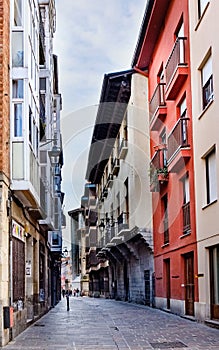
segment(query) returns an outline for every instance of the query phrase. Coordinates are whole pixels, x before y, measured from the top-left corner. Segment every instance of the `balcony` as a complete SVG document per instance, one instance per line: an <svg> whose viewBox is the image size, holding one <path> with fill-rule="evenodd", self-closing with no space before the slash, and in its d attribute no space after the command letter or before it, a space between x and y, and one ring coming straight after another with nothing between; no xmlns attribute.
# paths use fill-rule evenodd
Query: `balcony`
<svg viewBox="0 0 219 350"><path fill-rule="evenodd" d="M123 212L118 216L117 220L118 224L118 235L119 235L123 232L121 231L127 230L129 229L128 218L128 214L129 213Z"/></svg>
<svg viewBox="0 0 219 350"><path fill-rule="evenodd" d="M191 156L191 151L190 146L188 140L188 126L189 118L180 118L170 133L168 137L168 170L171 172L177 172L181 170L185 165L187 163Z"/></svg>
<svg viewBox="0 0 219 350"><path fill-rule="evenodd" d="M114 174L110 173L107 178L107 182L106 187L111 188L112 188L113 182L113 175Z"/></svg>
<svg viewBox="0 0 219 350"><path fill-rule="evenodd" d="M167 184L167 183L169 179L169 175L168 170L166 164L166 145L158 145L156 149L156 151L150 163L150 191L153 192L159 192L162 187Z"/></svg>
<svg viewBox="0 0 219 350"><path fill-rule="evenodd" d="M97 230L96 226L90 226L89 229L88 233L89 237L90 247L96 247L97 245Z"/></svg>
<svg viewBox="0 0 219 350"><path fill-rule="evenodd" d="M163 83L159 83L156 88L152 97L150 101L149 107L150 117L150 124L151 130L155 131L158 130L164 121L166 117L167 111L165 100L164 88L165 84Z"/></svg>
<svg viewBox="0 0 219 350"><path fill-rule="evenodd" d="M95 209L96 207L96 196L94 195L89 195L88 202L88 207L91 209Z"/></svg>
<svg viewBox="0 0 219 350"><path fill-rule="evenodd" d="M48 231L48 243L51 252L62 253L62 235L61 231Z"/></svg>
<svg viewBox="0 0 219 350"><path fill-rule="evenodd" d="M175 99L188 76L188 66L185 60L185 44L186 38L177 38L172 51L170 55L165 68L166 72L166 92L165 90L167 100L173 100Z"/></svg>
<svg viewBox="0 0 219 350"><path fill-rule="evenodd" d="M116 175L117 176L119 172L120 166L120 160L117 158L116 157L113 161L112 166L112 171L113 175Z"/></svg>
<svg viewBox="0 0 219 350"><path fill-rule="evenodd" d="M119 159L125 159L126 156L128 151L128 141L126 139L122 139L120 143L119 150Z"/></svg>

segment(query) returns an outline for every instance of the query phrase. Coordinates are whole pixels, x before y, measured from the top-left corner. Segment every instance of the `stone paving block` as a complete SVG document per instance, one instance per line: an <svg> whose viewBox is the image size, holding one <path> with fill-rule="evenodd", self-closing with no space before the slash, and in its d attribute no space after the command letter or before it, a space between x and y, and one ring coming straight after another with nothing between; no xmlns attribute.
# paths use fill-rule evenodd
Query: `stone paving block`
<svg viewBox="0 0 219 350"><path fill-rule="evenodd" d="M159 310L133 304L110 300L81 297L75 298L73 296L70 300L70 311L66 312L66 304L64 299L53 309L21 334L12 342L3 349L8 350L97 350L159 350L150 344L159 342L163 344L176 345L173 347L166 347L167 350L177 350L176 344L184 343L186 347L177 349L194 350L219 350L219 330L208 327L205 325L187 320L178 316L166 313ZM166 349L162 346L161 350Z"/></svg>

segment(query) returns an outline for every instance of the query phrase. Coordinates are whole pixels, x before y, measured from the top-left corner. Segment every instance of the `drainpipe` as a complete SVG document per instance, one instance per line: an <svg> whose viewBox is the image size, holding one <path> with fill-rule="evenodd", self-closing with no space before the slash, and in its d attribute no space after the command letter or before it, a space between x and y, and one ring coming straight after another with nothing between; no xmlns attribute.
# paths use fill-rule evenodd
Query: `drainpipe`
<svg viewBox="0 0 219 350"><path fill-rule="evenodd" d="M12 196L10 192L9 192L8 196L7 205L7 215L9 219L9 226L8 224L9 234L9 306L12 306L13 302L13 250L12 252L13 248L12 243L13 243L12 238ZM13 337L12 334L12 328L10 328L9 331L9 341L11 341Z"/></svg>

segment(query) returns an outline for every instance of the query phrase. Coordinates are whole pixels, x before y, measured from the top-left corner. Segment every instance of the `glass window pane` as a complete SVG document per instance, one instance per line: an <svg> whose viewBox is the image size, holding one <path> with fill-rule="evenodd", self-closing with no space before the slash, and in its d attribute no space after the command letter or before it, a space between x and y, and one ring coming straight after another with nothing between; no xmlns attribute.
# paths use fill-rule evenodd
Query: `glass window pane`
<svg viewBox="0 0 219 350"><path fill-rule="evenodd" d="M13 80L13 90L12 97L15 98L21 98L25 97L23 95L23 80L21 79L17 79L19 80Z"/></svg>
<svg viewBox="0 0 219 350"><path fill-rule="evenodd" d="M209 192L210 202L215 201L213 200L217 199L217 187L216 170L216 161L215 152L211 152L213 153L208 157L208 161L209 179Z"/></svg>
<svg viewBox="0 0 219 350"><path fill-rule="evenodd" d="M12 33L12 63L13 67L22 67L23 65L23 58L24 54L23 49L23 32L21 31L16 32L18 31Z"/></svg>
<svg viewBox="0 0 219 350"><path fill-rule="evenodd" d="M20 103L16 104L14 104L14 136L17 137L21 137L22 135L22 104Z"/></svg>
<svg viewBox="0 0 219 350"><path fill-rule="evenodd" d="M202 69L202 86L204 86L211 76L212 74L212 57L210 56L209 58Z"/></svg>
<svg viewBox="0 0 219 350"><path fill-rule="evenodd" d="M21 26L22 24L22 0L14 0L14 26Z"/></svg>
<svg viewBox="0 0 219 350"><path fill-rule="evenodd" d="M199 0L199 15L201 18L203 11L204 13L204 10L206 6L209 1L210 0Z"/></svg>

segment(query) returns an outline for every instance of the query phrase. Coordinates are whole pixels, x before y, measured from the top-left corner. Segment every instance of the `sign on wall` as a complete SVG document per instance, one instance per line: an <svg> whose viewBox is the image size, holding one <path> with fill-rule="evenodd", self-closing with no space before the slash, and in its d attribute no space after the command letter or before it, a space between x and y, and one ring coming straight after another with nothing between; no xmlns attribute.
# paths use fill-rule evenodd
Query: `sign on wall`
<svg viewBox="0 0 219 350"><path fill-rule="evenodd" d="M16 222L17 221L12 220L12 235L16 238L24 242L25 242L25 231L23 227Z"/></svg>

